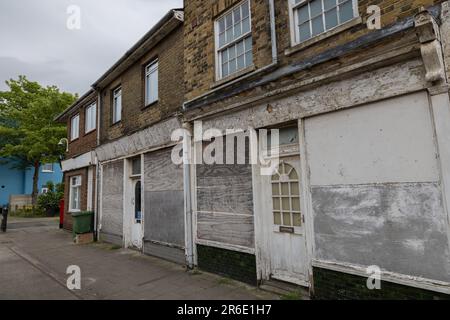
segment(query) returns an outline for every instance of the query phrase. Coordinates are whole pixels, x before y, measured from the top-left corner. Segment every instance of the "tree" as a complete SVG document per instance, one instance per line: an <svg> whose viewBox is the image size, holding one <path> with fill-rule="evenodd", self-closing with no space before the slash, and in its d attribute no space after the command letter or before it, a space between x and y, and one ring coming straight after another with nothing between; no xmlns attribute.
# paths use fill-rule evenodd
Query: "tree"
<svg viewBox="0 0 450 320"><path fill-rule="evenodd" d="M54 118L62 112L76 100L77 96L64 92L60 92L56 86L43 87L36 82L29 81L25 76L19 76L18 80L5 81L10 91L0 91L0 157L14 168L26 169L33 168L34 172L33 176L32 203L36 205L38 190L39 169L42 163L57 162L64 153L64 148L58 145L60 139L66 136L66 126L55 122Z"/></svg>

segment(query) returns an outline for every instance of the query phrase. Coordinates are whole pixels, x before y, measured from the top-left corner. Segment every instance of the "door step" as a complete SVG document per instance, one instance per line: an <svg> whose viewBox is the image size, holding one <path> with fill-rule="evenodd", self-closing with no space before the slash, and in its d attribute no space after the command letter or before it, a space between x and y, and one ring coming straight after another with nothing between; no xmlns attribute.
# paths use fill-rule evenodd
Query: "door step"
<svg viewBox="0 0 450 320"><path fill-rule="evenodd" d="M272 279L263 281L259 288L265 291L283 296L288 299L297 300L310 300L309 292L309 288L300 286L295 284L285 282L277 280Z"/></svg>

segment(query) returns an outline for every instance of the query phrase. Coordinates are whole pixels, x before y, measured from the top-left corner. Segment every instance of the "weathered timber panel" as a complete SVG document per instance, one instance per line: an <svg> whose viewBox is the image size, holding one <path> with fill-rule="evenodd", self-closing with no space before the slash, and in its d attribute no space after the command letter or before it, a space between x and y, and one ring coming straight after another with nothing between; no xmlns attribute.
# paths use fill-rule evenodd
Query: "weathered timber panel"
<svg viewBox="0 0 450 320"><path fill-rule="evenodd" d="M150 245L150 241L177 247L171 249L178 251L184 247L184 205L183 182L183 166L173 164L171 157L172 148L162 150L145 154L144 163L145 204L144 211L145 216L144 225L144 238L146 242L143 247L146 253L162 257L173 261L173 256L179 256L179 253L164 254L169 250L154 250L155 244Z"/></svg>
<svg viewBox="0 0 450 320"><path fill-rule="evenodd" d="M214 241L229 244L242 246L252 248L254 247L254 221L253 216L241 215L235 215L216 213L199 212L197 216L197 235L199 239Z"/></svg>
<svg viewBox="0 0 450 320"><path fill-rule="evenodd" d="M122 237L123 233L123 180L124 176L123 160L110 163L103 165L102 182L102 201L101 206L102 210L101 217L101 226L102 224L101 232L105 233L105 234L115 238Z"/></svg>
<svg viewBox="0 0 450 320"><path fill-rule="evenodd" d="M433 182L439 180L439 173L431 118L427 93L423 91L418 93L381 101L367 105L310 118L305 121L305 132L312 185L327 185L411 182Z"/></svg>
<svg viewBox="0 0 450 320"><path fill-rule="evenodd" d="M316 253L316 258L326 260L358 264L363 266L376 265L387 271L450 282L450 255L447 236L447 221L443 207L440 187L438 183L418 183L412 184L360 185L324 187L313 187L312 191Z"/></svg>

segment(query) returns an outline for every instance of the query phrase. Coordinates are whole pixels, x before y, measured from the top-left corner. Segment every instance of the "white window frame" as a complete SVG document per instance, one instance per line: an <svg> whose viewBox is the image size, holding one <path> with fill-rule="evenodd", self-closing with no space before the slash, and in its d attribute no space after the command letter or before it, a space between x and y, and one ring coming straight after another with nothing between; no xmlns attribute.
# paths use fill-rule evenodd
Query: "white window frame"
<svg viewBox="0 0 450 320"><path fill-rule="evenodd" d="M69 189L69 212L80 212L81 210L81 194L82 180L82 176L78 175L79 176L74 176L70 177L69 184L70 184ZM77 193L78 199L78 208L74 208L73 198L72 197L75 188L76 189L78 190L78 195ZM76 178L78 180L76 184L73 184L73 182Z"/></svg>
<svg viewBox="0 0 450 320"><path fill-rule="evenodd" d="M97 112L97 104L94 102L86 108L85 113L85 133L89 133L92 131L96 130Z"/></svg>
<svg viewBox="0 0 450 320"><path fill-rule="evenodd" d="M80 126L80 115L78 114L71 118L71 126L70 130L71 134L70 135L71 141L73 141L79 138ZM75 125L76 122L76 127Z"/></svg>
<svg viewBox="0 0 450 320"><path fill-rule="evenodd" d="M113 98L112 103L113 101L112 119L112 123L114 124L119 123L122 119L122 89L120 86L113 91ZM120 98L120 110L117 110L117 99Z"/></svg>
<svg viewBox="0 0 450 320"><path fill-rule="evenodd" d="M296 4L295 5L295 0L288 0L289 8L290 25L291 45L292 46L298 45L307 42L312 39L314 39L335 29L339 27L348 23L359 16L358 5L358 0L351 0L353 5L353 18L342 23L339 23L335 26L319 34L312 36L308 39L304 41L299 41L298 32L298 17L295 13L296 9L312 1L313 0L304 0ZM323 18L324 30L326 25L325 22L325 18ZM339 18L339 5L337 10L337 14ZM322 0L322 9L323 7L323 0ZM310 29L312 28L310 24Z"/></svg>
<svg viewBox="0 0 450 320"><path fill-rule="evenodd" d="M227 73L229 74L223 77L222 66L222 57L221 52L226 49L245 39L250 36L252 38L252 25L251 4L251 0L246 0L240 2L215 19L214 23L215 45L216 76L216 82L223 79L234 75L239 72L248 68L252 65L247 66L242 69L237 70L232 73ZM249 27L249 31L230 42L220 47L219 36L219 20L220 20L238 7L243 5L246 2L248 2L249 10L249 17L248 15L250 25ZM232 23L234 29L234 15L232 15ZM253 51L253 42L252 45L252 59L254 62ZM244 60L246 51L244 47Z"/></svg>
<svg viewBox="0 0 450 320"><path fill-rule="evenodd" d="M156 59L151 62L145 67L145 106L147 106L156 102L159 100L159 63L158 59ZM148 91L149 84L151 86L156 86L156 96L150 96L152 92L152 90ZM151 80L151 76L155 74L156 72L156 83L151 83L150 80Z"/></svg>
<svg viewBox="0 0 450 320"><path fill-rule="evenodd" d="M49 191L47 187L42 187L41 190L41 194L45 194L49 192L47 191Z"/></svg>
<svg viewBox="0 0 450 320"><path fill-rule="evenodd" d="M42 165L42 172L45 173L53 173L54 171L54 167L53 163L47 163Z"/></svg>

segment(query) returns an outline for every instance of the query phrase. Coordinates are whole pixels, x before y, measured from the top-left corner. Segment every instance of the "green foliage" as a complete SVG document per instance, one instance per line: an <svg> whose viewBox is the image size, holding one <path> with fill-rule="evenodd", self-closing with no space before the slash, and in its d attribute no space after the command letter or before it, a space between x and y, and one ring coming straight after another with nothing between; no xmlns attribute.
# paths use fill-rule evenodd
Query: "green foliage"
<svg viewBox="0 0 450 320"><path fill-rule="evenodd" d="M0 158L10 164L12 168L25 169L33 167L36 173L33 188L33 196L37 195L37 182L39 166L44 163L53 163L59 161L65 149L58 145L60 139L66 137L66 126L55 122L54 118L61 113L76 100L77 96L64 92L60 92L58 88L54 86L43 87L38 83L27 80L25 76L20 76L18 80L5 81L10 91L0 91Z"/></svg>
<svg viewBox="0 0 450 320"><path fill-rule="evenodd" d="M61 183L55 186L53 182L49 181L46 185L47 189L48 189L47 193L41 194L38 198L37 202L38 206L41 210L45 210L48 214L57 212L59 209L59 204L64 195L64 185Z"/></svg>

